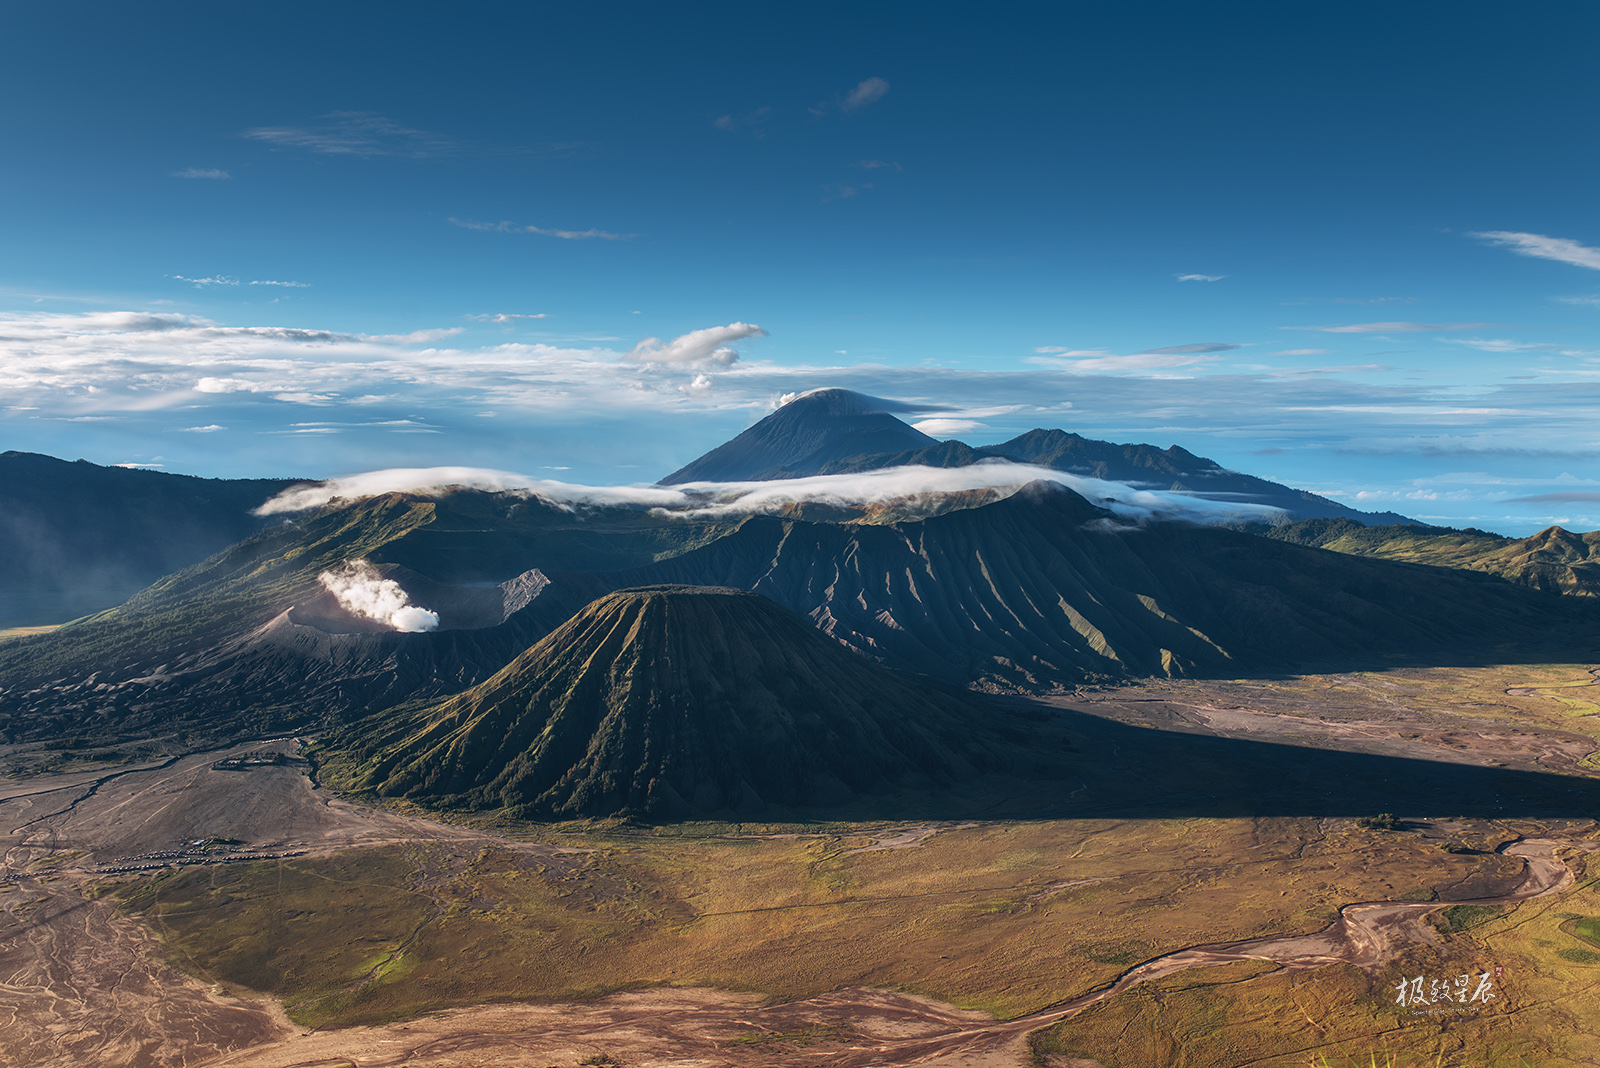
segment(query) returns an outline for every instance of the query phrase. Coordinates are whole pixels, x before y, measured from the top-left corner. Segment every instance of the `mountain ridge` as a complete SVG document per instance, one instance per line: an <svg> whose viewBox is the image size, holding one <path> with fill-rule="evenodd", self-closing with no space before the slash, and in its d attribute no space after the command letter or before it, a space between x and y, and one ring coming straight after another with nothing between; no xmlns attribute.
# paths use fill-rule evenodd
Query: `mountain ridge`
<svg viewBox="0 0 1600 1068"><path fill-rule="evenodd" d="M900 466L963 467L995 459L1042 466L1095 478L1244 504L1263 504L1283 510L1290 519L1332 517L1353 519L1366 525L1411 524L1417 521L1393 512L1365 513L1318 495L1228 469L1175 445L1163 450L1146 444L1116 444L1057 429L1036 428L998 445L974 447L955 439L938 441L896 418L891 411L910 407L835 387L801 394L735 437L660 480L662 486L697 481L759 481L862 472Z"/></svg>

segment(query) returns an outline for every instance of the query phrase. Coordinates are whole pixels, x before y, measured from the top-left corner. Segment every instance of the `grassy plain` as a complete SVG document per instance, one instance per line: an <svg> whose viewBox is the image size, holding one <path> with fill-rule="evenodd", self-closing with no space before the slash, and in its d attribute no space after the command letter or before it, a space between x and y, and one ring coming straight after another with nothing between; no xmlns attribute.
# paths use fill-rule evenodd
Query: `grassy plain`
<svg viewBox="0 0 1600 1068"><path fill-rule="evenodd" d="M1158 1064L1172 1068L1216 1068L1246 1064L1263 1068L1337 1068L1466 1066L1470 1068L1575 1068L1593 1064L1600 1049L1600 959L1571 928L1592 929L1600 920L1600 880L1588 879L1561 896L1490 909L1459 906L1436 917L1439 945L1415 947L1373 974L1342 964L1309 971L1277 971L1253 961L1190 971L1129 989L1031 1038L1036 1063L1047 1068L1083 1057L1110 1068ZM1397 1004L1397 984L1406 977L1476 976L1502 968L1493 999L1458 1012L1454 1006L1405 1007ZM1583 857L1570 858L1581 872Z"/></svg>
<svg viewBox="0 0 1600 1068"><path fill-rule="evenodd" d="M294 1020L308 1025L393 1020L437 1008L499 1000L566 1000L651 984L715 986L789 1000L851 985L903 989L1006 1017L1021 1015L1102 987L1137 962L1194 944L1322 928L1345 902L1426 895L1458 885L1494 890L1516 879L1520 862L1491 853L1450 854L1417 833L1370 831L1349 820L1266 818L1009 822L949 827L909 848L871 849L884 836L864 828L817 834L791 827L779 836L603 834L577 832L488 847L434 843L376 848L325 857L188 870L125 888L126 904L160 931L178 962L211 980L281 996ZM1481 846L1512 837L1502 827L1457 827L1455 837Z"/></svg>

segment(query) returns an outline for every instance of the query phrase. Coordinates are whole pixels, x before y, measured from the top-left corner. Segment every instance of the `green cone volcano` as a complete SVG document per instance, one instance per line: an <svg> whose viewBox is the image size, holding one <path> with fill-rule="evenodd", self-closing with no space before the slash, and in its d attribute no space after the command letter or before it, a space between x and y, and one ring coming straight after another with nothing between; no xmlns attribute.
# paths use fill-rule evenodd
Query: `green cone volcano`
<svg viewBox="0 0 1600 1068"><path fill-rule="evenodd" d="M442 807L500 808L525 818L737 812L840 803L861 795L965 779L998 760L1000 749L968 700L901 677L853 654L803 620L759 595L731 589L667 586L625 590L599 598L484 683L445 701L375 717L330 739L330 749L361 759L351 785Z"/></svg>

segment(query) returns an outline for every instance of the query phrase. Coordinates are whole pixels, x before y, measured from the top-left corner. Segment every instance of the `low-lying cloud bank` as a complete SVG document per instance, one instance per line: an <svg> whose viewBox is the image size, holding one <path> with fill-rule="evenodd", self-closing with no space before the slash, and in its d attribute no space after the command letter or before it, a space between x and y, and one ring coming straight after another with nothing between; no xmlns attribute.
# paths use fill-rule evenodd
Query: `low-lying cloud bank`
<svg viewBox="0 0 1600 1068"><path fill-rule="evenodd" d="M437 496L459 489L515 493L538 497L560 506L628 506L649 508L688 519L777 513L797 503L853 507L975 490L991 490L1007 496L1033 481L1058 482L1131 522L1169 519L1208 522L1243 519L1274 520L1283 514L1279 509L1259 504L1142 488L1026 464L996 461L954 469L911 465L868 472L755 482L696 482L667 487L658 485L586 486L485 469L458 467L388 469L291 487L264 503L255 513L264 516L302 512L340 501L353 501L389 493Z"/></svg>

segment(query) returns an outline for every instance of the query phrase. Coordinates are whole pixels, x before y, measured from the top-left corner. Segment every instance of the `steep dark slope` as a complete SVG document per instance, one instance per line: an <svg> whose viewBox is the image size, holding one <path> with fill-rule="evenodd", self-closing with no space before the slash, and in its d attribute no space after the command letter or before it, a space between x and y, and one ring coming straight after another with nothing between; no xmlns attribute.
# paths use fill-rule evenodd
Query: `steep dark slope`
<svg viewBox="0 0 1600 1068"><path fill-rule="evenodd" d="M1002 761L994 734L968 700L898 676L849 652L799 618L760 596L741 590L669 586L620 591L598 599L483 684L440 703L385 713L335 733L322 748L329 761L359 759L359 767L335 773L349 785L449 808L507 808L516 817L705 814L836 803L861 795L963 779Z"/></svg>
<svg viewBox="0 0 1600 1068"><path fill-rule="evenodd" d="M265 479L209 479L152 471L99 466L82 460L70 462L38 454L11 451L0 454L0 626L55 623L111 607L164 576L196 563L264 526L250 511L294 481Z"/></svg>
<svg viewBox="0 0 1600 1068"><path fill-rule="evenodd" d="M827 464L820 473L844 473L912 464L943 467L966 466L987 459L1003 459L1042 466L1104 480L1136 484L1194 494L1215 499L1267 505L1285 510L1291 518L1340 517L1368 525L1413 523L1409 518L1390 512L1367 514L1312 493L1228 469L1175 445L1163 450L1147 444L1115 444L1056 429L1035 429L1003 443L975 448L953 440L920 449L869 457L856 457Z"/></svg>
<svg viewBox="0 0 1600 1068"><path fill-rule="evenodd" d="M827 465L860 456L923 448L935 445L937 441L889 414L895 404L848 390L826 388L801 395L734 438L659 481L665 485L702 481L747 481L806 476L821 472Z"/></svg>
<svg viewBox="0 0 1600 1068"><path fill-rule="evenodd" d="M752 518L738 532L695 551L640 569L590 576L556 576L556 583L600 593L599 584L693 583L751 588L812 619L819 628L867 655L954 683L1035 689L1131 675L1234 672L1377 662L1390 655L1455 658L1481 655L1493 643L1600 637L1596 612L1477 574L1345 556L1220 529L1169 523L1126 529L1078 495L1053 483L1035 483L1007 501L920 521L868 528Z"/></svg>

